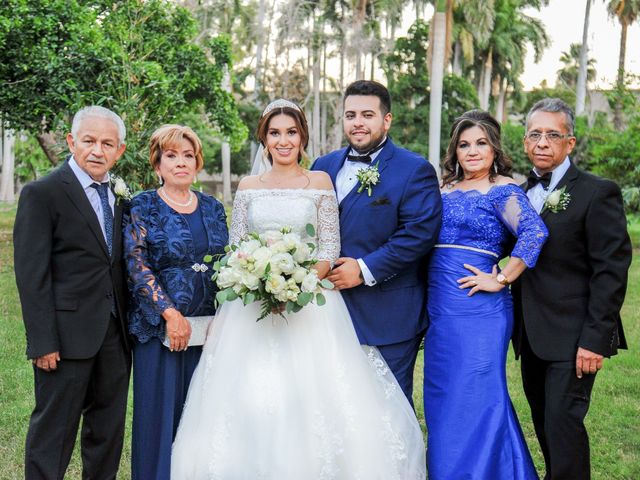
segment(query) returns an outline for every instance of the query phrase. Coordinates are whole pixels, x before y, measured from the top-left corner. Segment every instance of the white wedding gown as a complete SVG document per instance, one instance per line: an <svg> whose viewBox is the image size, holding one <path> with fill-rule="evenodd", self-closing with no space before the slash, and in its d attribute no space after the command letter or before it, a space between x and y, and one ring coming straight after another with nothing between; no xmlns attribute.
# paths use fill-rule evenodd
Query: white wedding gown
<svg viewBox="0 0 640 480"><path fill-rule="evenodd" d="M375 348L360 346L346 306L339 292L327 291L325 306L310 304L297 313L268 317L258 322L259 304L244 305L238 300L223 304L212 323L200 362L193 376L181 421L173 447L171 474L173 480L310 480L329 479L352 480L424 480L426 476L424 439L415 415L393 375ZM337 201L333 191L297 189L293 190L242 190L237 193L232 214L231 243L237 242L249 231L262 232L290 226L304 237L306 223L316 225L319 259L334 261L340 250Z"/></svg>

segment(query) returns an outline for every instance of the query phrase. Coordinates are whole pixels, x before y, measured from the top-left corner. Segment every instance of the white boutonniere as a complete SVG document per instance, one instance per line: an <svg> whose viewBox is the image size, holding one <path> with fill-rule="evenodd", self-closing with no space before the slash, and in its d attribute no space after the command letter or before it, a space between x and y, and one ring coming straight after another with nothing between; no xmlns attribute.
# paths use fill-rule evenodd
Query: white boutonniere
<svg viewBox="0 0 640 480"><path fill-rule="evenodd" d="M378 162L365 168L361 168L357 171L356 176L360 184L357 193L361 193L365 189L367 190L368 196L371 196L373 187L378 184L380 176L378 169Z"/></svg>
<svg viewBox="0 0 640 480"><path fill-rule="evenodd" d="M125 181L121 178L111 174L110 179L113 186L113 191L117 199L118 203L123 200L128 201L132 199L132 194L130 190Z"/></svg>
<svg viewBox="0 0 640 480"><path fill-rule="evenodd" d="M566 209L570 203L571 195L565 191L567 186L563 186L561 189L557 189L550 193L547 197L544 204L544 210L548 210L554 213L557 213Z"/></svg>

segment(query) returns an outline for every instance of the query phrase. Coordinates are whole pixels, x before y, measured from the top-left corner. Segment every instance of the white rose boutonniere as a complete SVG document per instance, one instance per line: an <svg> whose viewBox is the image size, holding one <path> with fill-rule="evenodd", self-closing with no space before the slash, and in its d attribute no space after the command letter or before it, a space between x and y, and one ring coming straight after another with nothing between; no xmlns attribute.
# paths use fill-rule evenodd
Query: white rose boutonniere
<svg viewBox="0 0 640 480"><path fill-rule="evenodd" d="M570 203L571 195L565 191L567 186L563 186L561 189L557 189L550 193L547 197L544 204L544 210L548 210L554 213L557 213L566 209Z"/></svg>
<svg viewBox="0 0 640 480"><path fill-rule="evenodd" d="M365 189L367 190L368 196L371 196L373 187L378 184L380 178L380 174L378 170L378 164L377 162L373 165L369 166L365 168L361 168L357 171L356 176L360 184L357 193L361 193Z"/></svg>
<svg viewBox="0 0 640 480"><path fill-rule="evenodd" d="M132 194L129 188L126 183L122 178L113 175L112 174L110 178L113 186L113 191L116 197L117 197L118 203L122 200L128 201L132 199Z"/></svg>

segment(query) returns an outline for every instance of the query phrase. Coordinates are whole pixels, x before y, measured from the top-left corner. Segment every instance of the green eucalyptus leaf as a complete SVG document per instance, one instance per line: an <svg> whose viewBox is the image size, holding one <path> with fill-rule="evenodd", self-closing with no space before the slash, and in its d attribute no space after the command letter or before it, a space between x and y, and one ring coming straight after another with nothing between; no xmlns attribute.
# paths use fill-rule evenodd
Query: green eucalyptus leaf
<svg viewBox="0 0 640 480"><path fill-rule="evenodd" d="M317 294L316 295L316 303L318 306L322 306L326 304L326 299L324 295L320 293L319 293Z"/></svg>
<svg viewBox="0 0 640 480"><path fill-rule="evenodd" d="M305 228L306 230L307 235L311 237L315 237L315 228L311 223L307 223Z"/></svg>

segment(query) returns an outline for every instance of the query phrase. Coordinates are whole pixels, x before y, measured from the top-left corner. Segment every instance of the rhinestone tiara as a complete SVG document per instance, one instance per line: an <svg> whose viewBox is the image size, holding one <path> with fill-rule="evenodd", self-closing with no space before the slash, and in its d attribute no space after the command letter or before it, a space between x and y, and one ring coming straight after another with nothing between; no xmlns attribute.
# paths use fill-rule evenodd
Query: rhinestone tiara
<svg viewBox="0 0 640 480"><path fill-rule="evenodd" d="M288 100L282 98L273 101L267 105L262 114L263 117L270 112L275 109L282 108L286 108L286 107L294 109L298 111L301 111L300 107L294 103Z"/></svg>

